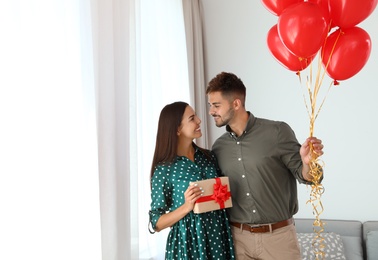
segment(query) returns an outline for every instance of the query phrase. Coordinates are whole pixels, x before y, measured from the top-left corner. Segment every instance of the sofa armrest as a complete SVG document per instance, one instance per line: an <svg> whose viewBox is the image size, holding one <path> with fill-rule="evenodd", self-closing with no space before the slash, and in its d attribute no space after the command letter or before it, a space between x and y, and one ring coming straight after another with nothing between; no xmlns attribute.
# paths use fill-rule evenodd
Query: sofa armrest
<svg viewBox="0 0 378 260"><path fill-rule="evenodd" d="M369 260L378 259L378 221L367 221L363 223L363 232L364 244L366 259Z"/></svg>

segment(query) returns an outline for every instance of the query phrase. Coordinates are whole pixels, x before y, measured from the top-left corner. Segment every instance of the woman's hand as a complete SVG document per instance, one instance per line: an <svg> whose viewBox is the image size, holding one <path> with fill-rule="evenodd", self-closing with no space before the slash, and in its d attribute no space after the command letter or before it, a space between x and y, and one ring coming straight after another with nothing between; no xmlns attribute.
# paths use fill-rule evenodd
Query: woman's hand
<svg viewBox="0 0 378 260"><path fill-rule="evenodd" d="M203 192L202 187L199 187L197 183L192 183L187 189L184 193L185 201L184 205L188 212L192 211L194 207L196 201L202 196Z"/></svg>

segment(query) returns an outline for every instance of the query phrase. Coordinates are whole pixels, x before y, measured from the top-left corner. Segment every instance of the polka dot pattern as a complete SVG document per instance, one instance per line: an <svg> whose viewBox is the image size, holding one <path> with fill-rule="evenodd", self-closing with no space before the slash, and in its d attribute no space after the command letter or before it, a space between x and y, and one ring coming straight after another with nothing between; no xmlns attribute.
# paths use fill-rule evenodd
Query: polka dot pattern
<svg viewBox="0 0 378 260"><path fill-rule="evenodd" d="M226 260L235 259L234 254L234 250L228 218L225 209L198 214L191 212L171 227L167 240L166 248L165 259L181 259ZM152 227L155 228L159 217L166 212L172 211L181 206L185 202L184 194L190 182L211 178L219 177L219 171L214 154L209 157L205 155L202 151L196 148L195 157L195 163L185 157L177 157L176 161L169 165L162 164L156 167L152 181L152 185L150 218Z"/></svg>

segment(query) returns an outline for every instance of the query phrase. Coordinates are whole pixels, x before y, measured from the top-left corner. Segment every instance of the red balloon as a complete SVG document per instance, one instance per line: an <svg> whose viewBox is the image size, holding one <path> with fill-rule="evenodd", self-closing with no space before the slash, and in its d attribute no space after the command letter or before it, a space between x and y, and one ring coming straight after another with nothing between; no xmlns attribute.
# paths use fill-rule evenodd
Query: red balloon
<svg viewBox="0 0 378 260"><path fill-rule="evenodd" d="M329 6L329 1L331 0L308 0L308 2L314 3L319 5L319 6L323 12L324 16L325 16L327 23L329 27L329 30L336 26L331 22L331 20Z"/></svg>
<svg viewBox="0 0 378 260"><path fill-rule="evenodd" d="M278 20L278 33L284 45L295 55L299 57L307 57L315 55L324 43L328 33L328 24L325 16L318 4L307 2L303 2L289 7L283 11Z"/></svg>
<svg viewBox="0 0 378 260"><path fill-rule="evenodd" d="M268 48L277 61L283 66L287 69L293 71L297 71L295 72L301 71L308 67L314 57L310 57L306 59L300 58L291 53L284 45L281 40L278 34L277 25L275 25L268 31L267 38L267 42Z"/></svg>
<svg viewBox="0 0 378 260"><path fill-rule="evenodd" d="M365 65L371 53L371 40L369 34L364 30L358 27L351 27L353 28L339 29L330 34L327 39L322 51L322 62L328 75L335 80L345 80L357 74Z"/></svg>
<svg viewBox="0 0 378 260"><path fill-rule="evenodd" d="M275 15L278 16L282 13L283 10L292 5L301 2L303 2L303 0L261 0L266 9Z"/></svg>
<svg viewBox="0 0 378 260"><path fill-rule="evenodd" d="M373 12L377 5L378 0L335 0L333 1L329 1L330 14L333 24L342 28L349 28L354 26L358 24L364 20Z"/></svg>

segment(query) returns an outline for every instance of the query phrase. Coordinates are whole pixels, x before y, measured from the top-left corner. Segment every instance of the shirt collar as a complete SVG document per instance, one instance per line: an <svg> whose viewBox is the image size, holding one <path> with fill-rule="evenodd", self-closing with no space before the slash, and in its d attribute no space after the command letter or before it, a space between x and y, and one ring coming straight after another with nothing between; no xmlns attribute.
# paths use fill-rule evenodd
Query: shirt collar
<svg viewBox="0 0 378 260"><path fill-rule="evenodd" d="M256 117L249 111L247 111L249 117L248 118L247 124L245 130L244 130L242 135L243 135L251 130L256 121ZM236 137L235 133L234 133L229 125L226 125L226 130L231 136Z"/></svg>

